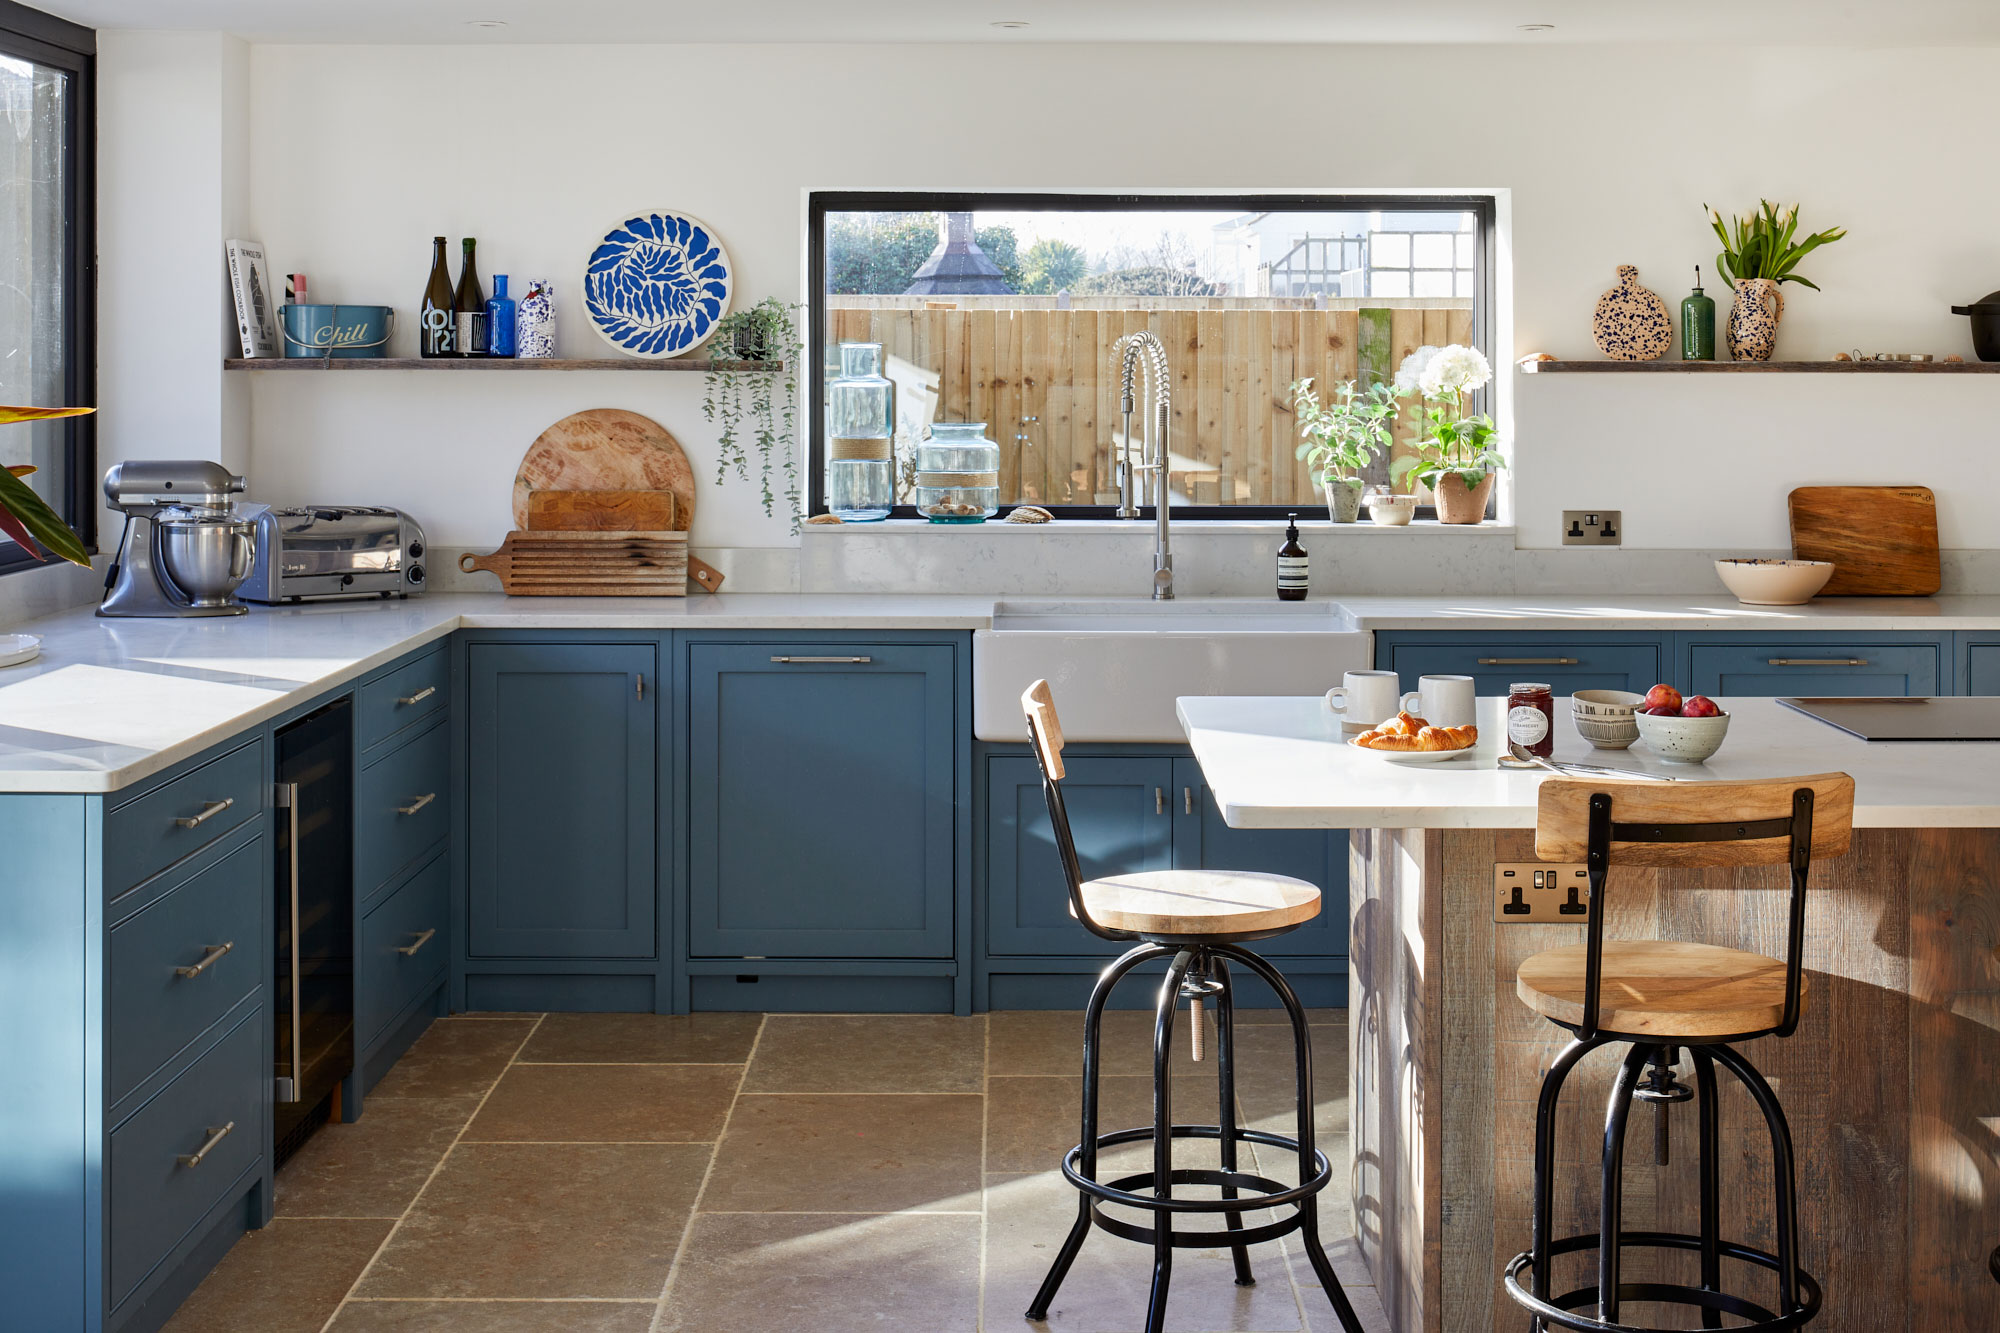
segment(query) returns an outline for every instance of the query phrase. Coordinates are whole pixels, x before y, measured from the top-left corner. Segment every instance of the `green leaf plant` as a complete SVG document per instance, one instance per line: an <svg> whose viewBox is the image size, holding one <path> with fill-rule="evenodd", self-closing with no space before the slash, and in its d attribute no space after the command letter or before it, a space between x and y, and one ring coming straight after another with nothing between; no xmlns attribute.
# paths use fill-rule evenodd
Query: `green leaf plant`
<svg viewBox="0 0 2000 1333"><path fill-rule="evenodd" d="M51 507L20 478L37 470L31 465L0 466L0 533L11 538L38 561L46 560L50 554L86 568L90 566L89 554L74 532ZM68 417L94 412L94 408L45 408L0 406L0 424Z"/></svg>
<svg viewBox="0 0 2000 1333"><path fill-rule="evenodd" d="M1816 291L1818 286L1795 271L1800 260L1820 246L1838 241L1848 233L1837 226L1796 241L1798 204L1781 209L1770 201L1760 200L1761 210L1728 220L1716 209L1706 206L1712 227L1723 246L1715 265L1732 291L1740 279L1770 279L1780 283L1794 282Z"/></svg>
<svg viewBox="0 0 2000 1333"><path fill-rule="evenodd" d="M1342 483L1352 487L1362 486L1365 469L1393 443L1394 423L1400 407L1394 387L1378 381L1363 392L1352 379L1334 387L1328 403L1320 403L1311 378L1303 378L1289 386L1303 443L1297 446L1294 457L1304 461L1323 485Z"/></svg>

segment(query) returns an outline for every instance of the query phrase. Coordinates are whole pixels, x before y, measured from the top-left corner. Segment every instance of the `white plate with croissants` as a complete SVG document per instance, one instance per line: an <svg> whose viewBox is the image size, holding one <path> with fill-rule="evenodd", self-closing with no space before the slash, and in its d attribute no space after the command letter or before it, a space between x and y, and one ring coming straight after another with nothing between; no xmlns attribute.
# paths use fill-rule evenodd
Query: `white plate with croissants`
<svg viewBox="0 0 2000 1333"><path fill-rule="evenodd" d="M1349 745L1370 755L1390 762L1427 763L1449 760L1471 753L1478 743L1477 725L1450 727L1432 726L1423 718L1405 711L1352 739Z"/></svg>

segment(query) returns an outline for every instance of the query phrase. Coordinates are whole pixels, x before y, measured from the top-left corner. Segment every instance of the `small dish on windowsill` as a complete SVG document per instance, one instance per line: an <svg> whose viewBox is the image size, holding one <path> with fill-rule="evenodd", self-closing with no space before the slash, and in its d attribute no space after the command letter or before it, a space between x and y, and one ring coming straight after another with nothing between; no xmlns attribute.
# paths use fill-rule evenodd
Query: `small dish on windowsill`
<svg viewBox="0 0 2000 1333"><path fill-rule="evenodd" d="M0 668L23 664L36 658L40 652L41 639L35 635L16 633L0 634Z"/></svg>

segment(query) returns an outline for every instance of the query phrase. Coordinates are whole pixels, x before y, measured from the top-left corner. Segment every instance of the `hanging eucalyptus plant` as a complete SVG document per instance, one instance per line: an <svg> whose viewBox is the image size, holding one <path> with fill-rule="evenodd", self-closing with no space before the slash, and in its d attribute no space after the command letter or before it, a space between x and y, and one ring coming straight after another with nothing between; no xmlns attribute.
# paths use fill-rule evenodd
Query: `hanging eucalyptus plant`
<svg viewBox="0 0 2000 1333"><path fill-rule="evenodd" d="M804 350L792 313L803 308L768 297L754 306L722 317L711 340L711 367L705 382L704 418L718 425L716 484L722 485L731 471L742 481L750 480L749 449L754 449L759 459L758 477L765 514L775 515L778 496L773 480L782 474L784 499L796 530L801 496L796 448L798 422L797 377ZM780 362L777 370L748 370L743 362Z"/></svg>

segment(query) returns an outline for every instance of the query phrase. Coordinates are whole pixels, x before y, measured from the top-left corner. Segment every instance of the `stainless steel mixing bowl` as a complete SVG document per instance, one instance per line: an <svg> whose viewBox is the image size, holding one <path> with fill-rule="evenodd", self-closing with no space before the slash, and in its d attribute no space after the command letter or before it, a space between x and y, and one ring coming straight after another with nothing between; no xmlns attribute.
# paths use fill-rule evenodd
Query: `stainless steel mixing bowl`
<svg viewBox="0 0 2000 1333"><path fill-rule="evenodd" d="M235 591L249 575L253 558L253 523L224 514L169 508L155 516L158 567L196 608L210 608L231 605Z"/></svg>

